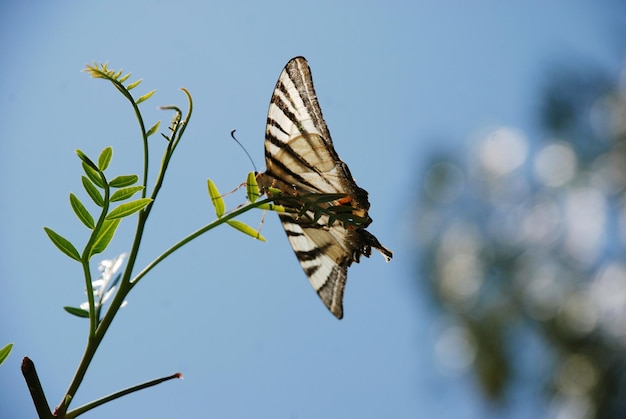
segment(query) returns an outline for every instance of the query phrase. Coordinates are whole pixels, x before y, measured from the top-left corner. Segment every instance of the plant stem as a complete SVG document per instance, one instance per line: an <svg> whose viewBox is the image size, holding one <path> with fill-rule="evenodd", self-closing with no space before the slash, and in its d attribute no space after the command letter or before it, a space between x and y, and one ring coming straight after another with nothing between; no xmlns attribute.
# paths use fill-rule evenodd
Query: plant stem
<svg viewBox="0 0 626 419"><path fill-rule="evenodd" d="M66 419L72 419L94 408L121 397L132 393L141 390L151 387L176 378L182 378L182 374L176 373L169 376L156 379L127 388L77 408L67 414Z"/></svg>
<svg viewBox="0 0 626 419"><path fill-rule="evenodd" d="M163 260L171 254L187 243L215 227L226 222L227 221L252 209L274 201L274 198L269 198L245 205L238 209L226 214L203 227L178 242L168 249L162 254L150 263L138 274L131 281L132 286L136 285L138 281Z"/></svg>
<svg viewBox="0 0 626 419"><path fill-rule="evenodd" d="M118 290L111 302L109 307L93 335L90 334L83 356L62 402L55 410L55 416L65 417L69 405L80 385L93 358L98 347L129 292L138 282L144 276L169 255L187 243L215 227L235 217L252 209L273 201L273 197L248 204L217 219L181 240L171 247L149 264L131 280L128 279L138 251L140 240L136 240L130 254L127 268ZM148 213L141 212L136 237L141 237ZM73 415L74 411L67 413Z"/></svg>
<svg viewBox="0 0 626 419"><path fill-rule="evenodd" d="M48 404L47 400L36 371L34 363L28 357L24 357L22 362L21 369L29 390L38 415L40 419L52 419L53 417Z"/></svg>
<svg viewBox="0 0 626 419"><path fill-rule="evenodd" d="M64 417L68 407L81 383L101 341L97 332L94 336L90 335L82 358L68 389L65 394L63 399L60 404L56 408L54 414L59 417Z"/></svg>

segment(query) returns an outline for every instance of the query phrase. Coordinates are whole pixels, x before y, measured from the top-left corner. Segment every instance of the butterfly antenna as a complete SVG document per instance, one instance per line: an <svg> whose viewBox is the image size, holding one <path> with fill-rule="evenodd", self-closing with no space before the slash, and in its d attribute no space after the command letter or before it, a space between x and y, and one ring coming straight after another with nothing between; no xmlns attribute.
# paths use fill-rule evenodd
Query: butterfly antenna
<svg viewBox="0 0 626 419"><path fill-rule="evenodd" d="M231 132L231 136L236 143L240 146L248 157L254 169L255 173L258 173L258 171L254 162L250 155L244 146L239 142L235 136L236 129L233 129Z"/></svg>

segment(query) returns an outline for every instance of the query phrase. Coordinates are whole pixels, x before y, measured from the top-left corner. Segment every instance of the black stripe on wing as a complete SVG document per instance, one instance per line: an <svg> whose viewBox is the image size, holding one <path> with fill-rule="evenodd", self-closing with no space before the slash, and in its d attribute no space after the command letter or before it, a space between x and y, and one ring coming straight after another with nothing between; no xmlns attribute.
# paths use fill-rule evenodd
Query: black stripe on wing
<svg viewBox="0 0 626 419"><path fill-rule="evenodd" d="M289 144L279 139L275 136L268 132L266 134L266 140L288 154L296 161L311 172L315 172L321 174L314 164L305 159L302 155L297 153ZM307 134L305 132L305 139Z"/></svg>
<svg viewBox="0 0 626 419"><path fill-rule="evenodd" d="M337 318L341 319L343 315L342 301L347 275L347 268L352 262L350 256L334 236L321 225L285 214L279 214L282 224L296 256L310 283L320 298L327 307ZM335 254L332 258L328 253Z"/></svg>
<svg viewBox="0 0 626 419"><path fill-rule="evenodd" d="M328 144L332 144L331 138L320 108L314 86L310 69L306 60L304 57L295 57L287 63L284 70L289 78L296 88L299 97L303 103L314 124ZM281 75L277 84L281 84L283 78Z"/></svg>
<svg viewBox="0 0 626 419"><path fill-rule="evenodd" d="M270 153L266 153L266 158L272 165L268 164L268 169L265 173L270 176L279 180L281 180L288 176L292 177L298 184L298 186L305 186L312 191L319 191L319 188L305 179L299 174L295 173L272 155ZM281 173L276 173L275 169L279 169Z"/></svg>
<svg viewBox="0 0 626 419"><path fill-rule="evenodd" d="M328 244L327 246L312 248L314 249L303 251L294 249L295 254L300 261L312 261L317 259L322 256L324 251L330 246Z"/></svg>
<svg viewBox="0 0 626 419"><path fill-rule="evenodd" d="M291 105L291 109L298 111L297 106L287 91L284 85L279 80L279 84L277 86L277 90L280 90L284 95L282 96L275 93L271 99L270 105L275 105L284 115L286 117L294 124L300 133L304 133L306 132L301 122L301 120L295 113L291 111L287 103L282 100L283 96L288 99ZM291 136L293 134L285 131L281 128L282 131ZM271 120L268 114L268 121ZM277 122L275 126L280 126Z"/></svg>

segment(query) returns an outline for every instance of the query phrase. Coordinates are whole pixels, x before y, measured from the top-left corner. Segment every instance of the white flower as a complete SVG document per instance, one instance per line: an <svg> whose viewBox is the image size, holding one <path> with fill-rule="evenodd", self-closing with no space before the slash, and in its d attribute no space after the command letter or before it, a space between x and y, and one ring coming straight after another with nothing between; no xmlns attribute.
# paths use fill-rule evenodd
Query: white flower
<svg viewBox="0 0 626 419"><path fill-rule="evenodd" d="M97 279L92 282L92 286L94 295L94 300L96 308L98 308L104 304L114 293L121 274L116 275L117 272L121 267L128 254L123 253L114 259L101 261L98 268L101 274ZM85 310L89 310L89 302L84 302L79 307ZM127 303L125 300L120 307L124 307Z"/></svg>

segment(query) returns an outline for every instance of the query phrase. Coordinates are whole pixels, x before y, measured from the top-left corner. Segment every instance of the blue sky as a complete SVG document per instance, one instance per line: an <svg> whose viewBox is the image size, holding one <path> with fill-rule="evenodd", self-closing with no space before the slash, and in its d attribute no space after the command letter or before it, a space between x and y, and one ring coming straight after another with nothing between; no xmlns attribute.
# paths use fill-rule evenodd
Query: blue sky
<svg viewBox="0 0 626 419"><path fill-rule="evenodd" d="M259 243L224 226L203 236L159 266L134 289L97 354L73 406L148 379L181 371L186 380L166 383L97 409L85 417L356 418L436 418L531 417L546 406L539 392L516 394L511 411L500 412L480 400L471 375L441 371L433 351L445 320L436 315L426 297L416 293L411 208L418 187L414 181L430 151L470 146L473 133L492 125L512 126L532 134L546 68L563 60L582 60L618 71L624 51L614 40L618 2L529 1L506 5L497 1L476 1L462 5L439 2L267 2L67 1L63 2L4 2L0 7L0 112L4 122L0 141L1 233L3 249L0 258L0 344L15 342L14 351L0 370L0 409L9 417L33 417L34 411L18 365L26 354L35 361L51 406L57 405L77 366L86 340L87 323L65 313L61 306L84 302L84 287L79 266L55 250L41 228L47 225L80 244L88 235L69 208L68 193L84 196L80 182L81 168L73 150L79 148L94 157L106 146L114 147L113 173L140 172L140 137L131 108L111 85L80 72L86 62L105 61L144 80L139 89L158 91L142 108L148 124L160 119L165 130L171 116L155 106L186 102L178 87L186 87L194 97L194 116L170 167L170 173L148 226L137 267L141 268L176 241L212 220L214 215L206 190L206 178L211 177L224 193L240 184L251 169L248 159L228 137L233 128L259 167L263 167L264 123L271 93L282 67L292 56L303 55L309 60L321 105L337 150L361 186L369 191L374 222L368 229L395 253L389 265L378 254L350 268L343 321L337 321L324 307L307 282L274 214L266 214L263 232L269 243ZM102 259L128 251L133 223L127 221ZM252 226L259 222L260 211L244 217ZM231 208L244 201L240 193L227 200ZM153 172L160 154L154 153Z"/></svg>

